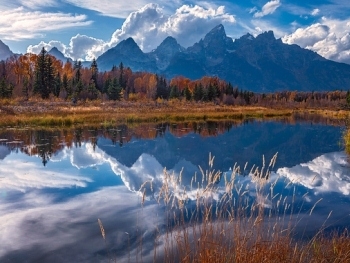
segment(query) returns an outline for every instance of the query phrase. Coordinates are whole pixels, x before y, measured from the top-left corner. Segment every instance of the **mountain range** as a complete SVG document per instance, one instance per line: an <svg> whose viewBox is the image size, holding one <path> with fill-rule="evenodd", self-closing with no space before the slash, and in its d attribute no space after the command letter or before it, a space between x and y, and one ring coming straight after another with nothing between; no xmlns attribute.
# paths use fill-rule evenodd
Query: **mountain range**
<svg viewBox="0 0 350 263"><path fill-rule="evenodd" d="M291 45L283 43L281 39L276 39L272 31L265 32L255 37L249 34L234 40L226 35L224 26L220 24L214 28L195 44L187 48L182 47L175 38L169 36L155 49L147 53L143 52L132 38L127 38L97 58L97 63L100 71L107 71L112 69L113 65L118 66L122 61L125 67L129 67L134 71L143 71L155 73L171 78L181 75L193 79L199 79L204 76L214 76L224 80L239 88L259 92L270 92L282 90L315 91L323 91L341 89L345 90L350 89L350 65L329 60L310 50L302 48L295 44ZM68 59L55 47L48 52L65 63ZM0 60L7 55L10 49L0 41ZM84 62L83 66L89 66L89 62Z"/></svg>
<svg viewBox="0 0 350 263"><path fill-rule="evenodd" d="M320 91L350 88L350 65L329 60L308 49L304 49L296 45L284 44L281 39L276 39L272 31L265 32L255 37L249 34L234 40L226 35L224 27L220 24L214 28L201 40L188 48L183 48L173 37L168 37L154 50L148 53L142 51L132 38L124 40L98 57L97 62L101 70L110 70L113 65L117 65L121 62L135 71L147 71L164 75L168 78L180 75L193 79L198 79L204 76L216 76L229 82L233 85L243 89L261 92L270 92L279 90Z"/></svg>

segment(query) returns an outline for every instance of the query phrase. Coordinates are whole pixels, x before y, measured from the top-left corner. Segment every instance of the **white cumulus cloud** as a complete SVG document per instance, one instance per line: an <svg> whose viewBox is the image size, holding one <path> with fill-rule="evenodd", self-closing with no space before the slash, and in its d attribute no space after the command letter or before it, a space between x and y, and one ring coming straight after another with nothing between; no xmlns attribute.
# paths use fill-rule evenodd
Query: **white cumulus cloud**
<svg viewBox="0 0 350 263"><path fill-rule="evenodd" d="M164 12L162 8L155 4L148 4L139 10L130 14L124 23L121 29L115 31L111 40L111 44L113 45L128 37L133 37L134 39L144 51L149 51L156 47L166 37L170 35L174 37L184 46L188 46L193 44L206 34L210 29L221 23L234 23L235 19L233 15L226 13L224 7L222 6L215 8L206 8L196 5L194 6L184 5L177 9L174 14L168 16Z"/></svg>
<svg viewBox="0 0 350 263"><path fill-rule="evenodd" d="M84 35L77 34L77 35L71 38L69 45L65 45L63 42L53 40L48 42L41 41L38 45L32 45L28 46L27 51L29 53L33 53L38 54L43 47L48 51L52 48L55 47L61 52L68 58L71 58L75 60L91 60L106 51L109 44L100 39L98 39Z"/></svg>
<svg viewBox="0 0 350 263"><path fill-rule="evenodd" d="M262 10L254 13L254 17L259 18L267 15L272 14L275 12L277 8L281 6L280 0L274 0L267 2L262 8ZM253 8L252 10L254 10Z"/></svg>
<svg viewBox="0 0 350 263"><path fill-rule="evenodd" d="M148 52L155 48L168 36L174 36L182 46L189 46L193 44L205 35L212 28L221 23L227 23L232 24L236 21L234 16L226 12L224 6L206 8L196 5L194 6L184 5L177 9L173 14L169 15L157 4L147 4L138 10L129 14L121 28L116 30L112 35L110 40L105 41L84 35L77 35L73 37L68 45L51 41L47 43L42 42L37 45L29 46L27 50L29 52L38 53L43 46L53 48L53 43L57 43L57 47L64 55L73 59L91 60L97 57L126 38L132 37L144 52Z"/></svg>
<svg viewBox="0 0 350 263"><path fill-rule="evenodd" d="M312 24L312 25L305 28L298 28L293 34L287 35L283 37L283 41L288 44L293 44L297 43L299 45L303 47L311 46L321 40L325 39L330 33L330 28L326 25L318 23L314 24Z"/></svg>
<svg viewBox="0 0 350 263"><path fill-rule="evenodd" d="M300 46L314 51L326 58L340 62L350 63L350 19L342 20L323 17L319 22L306 27L302 27L295 30L292 34L286 35L282 38L283 42L290 44L297 44Z"/></svg>

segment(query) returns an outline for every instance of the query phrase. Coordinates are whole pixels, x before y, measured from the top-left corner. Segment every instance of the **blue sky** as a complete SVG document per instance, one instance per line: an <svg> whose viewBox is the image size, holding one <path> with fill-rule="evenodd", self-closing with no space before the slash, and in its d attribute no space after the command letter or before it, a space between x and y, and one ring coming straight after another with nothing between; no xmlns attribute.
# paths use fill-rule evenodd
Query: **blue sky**
<svg viewBox="0 0 350 263"><path fill-rule="evenodd" d="M215 26L221 23L225 26L227 35L233 38L237 38L248 32L255 36L264 31L273 30L277 38L281 38L285 43L298 45L313 50L323 56L336 61L350 63L350 6L347 0L270 0L258 0L248 1L244 0L202 1L173 0L167 1L156 0L152 2L145 0L121 1L91 0L0 0L0 40L7 44L13 52L21 53L30 52L38 52L43 46L48 49L55 46L66 55L74 59L91 59L98 56L127 37L133 37L142 49L147 52L157 47L166 36L170 35L176 38L181 45L187 47L196 42Z"/></svg>

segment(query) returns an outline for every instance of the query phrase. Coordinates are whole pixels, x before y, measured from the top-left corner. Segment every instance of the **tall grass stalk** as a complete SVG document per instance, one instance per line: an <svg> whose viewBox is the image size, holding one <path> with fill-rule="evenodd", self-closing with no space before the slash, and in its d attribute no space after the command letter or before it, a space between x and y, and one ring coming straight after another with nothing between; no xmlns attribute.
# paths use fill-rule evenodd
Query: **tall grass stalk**
<svg viewBox="0 0 350 263"><path fill-rule="evenodd" d="M178 175L164 170L163 183L159 192L153 194L160 206L165 207L166 228L162 231L157 226L153 258L154 262L212 263L231 262L239 263L284 262L300 263L313 262L334 262L345 263L350 262L350 236L347 229L341 233L334 232L330 236L324 233L326 222L332 214L331 211L318 232L310 240L296 240L293 235L298 223L303 217L311 215L317 205L321 202L322 198L315 203L307 215L301 216L301 208L297 210L294 206L296 201L296 191L294 186L291 197L283 196L274 189L280 178L274 178L271 173L277 159L277 153L267 165L264 157L262 167L252 167L248 172L246 164L242 170L239 166L235 165L230 174L213 169L214 157L209 155L209 167L206 171L199 166L200 174L195 174L191 180L190 187L183 183L183 170ZM237 177L247 173L251 181L249 185L239 181ZM140 189L140 193L146 193L146 187L150 186L149 182L143 184ZM249 194L252 190L256 196L253 200ZM142 205L146 201L143 196Z"/></svg>

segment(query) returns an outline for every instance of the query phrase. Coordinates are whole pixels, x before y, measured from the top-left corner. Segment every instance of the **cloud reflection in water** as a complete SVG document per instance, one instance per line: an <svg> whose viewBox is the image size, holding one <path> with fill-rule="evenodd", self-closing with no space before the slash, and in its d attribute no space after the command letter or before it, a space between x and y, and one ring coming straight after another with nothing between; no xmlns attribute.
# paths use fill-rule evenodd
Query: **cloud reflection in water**
<svg viewBox="0 0 350 263"><path fill-rule="evenodd" d="M97 223L97 218L101 219L105 228L109 244L118 255L118 259L127 257L127 242L130 237L130 251L137 249L138 244L136 234L144 236L144 241L145 262L153 257L151 252L154 245L153 231L158 227L166 223L163 209L153 201L148 202L141 209L140 188L146 181L152 182L152 187L155 194L159 193L164 181L163 168L153 155L142 154L130 168L97 147L94 149L90 143L83 143L81 148L67 148L51 158L52 162L57 163L66 160L78 171L106 164L110 166L115 175L120 176L125 186L102 188L90 193L78 195L57 203L53 197L41 190L47 188L85 187L98 179L83 176L77 172L68 175L46 167L38 169L41 163L16 162L7 158L1 161L0 170L0 188L18 190L25 193L10 203L0 202L0 261L11 260L15 262L20 262L20 255L25 256L29 262L51 262L60 258L65 261L84 262L99 262L105 258L105 247ZM287 184L285 178L305 189L312 190L309 195L310 200L315 201L314 195L332 193L349 196L350 186L349 167L344 152L336 152L322 155L307 163L288 168L280 168L271 176L271 180L278 180L282 184ZM172 187L173 194L181 198L181 189L185 188L190 189L191 178L196 171L199 177L199 169L189 161L182 160L169 170L177 176L183 168L183 177L182 184L176 182ZM249 198L256 198L260 202L266 202L265 198L256 194L256 190L249 176L237 176L236 181L244 184L243 188ZM331 209L336 210L333 215L341 218L343 203L320 203L321 212L327 215ZM226 191L223 180L218 185L217 196L210 196L217 198ZM186 193L189 199L195 200L197 188ZM318 213L308 219L313 221L320 220ZM263 203L270 207L272 203Z"/></svg>
<svg viewBox="0 0 350 263"><path fill-rule="evenodd" d="M285 177L294 183L302 185L309 189L313 189L315 194L320 193L334 192L346 195L350 195L350 168L348 163L346 154L343 152L334 152L322 155L309 162L300 164L290 168L281 168L277 170L277 174Z"/></svg>

